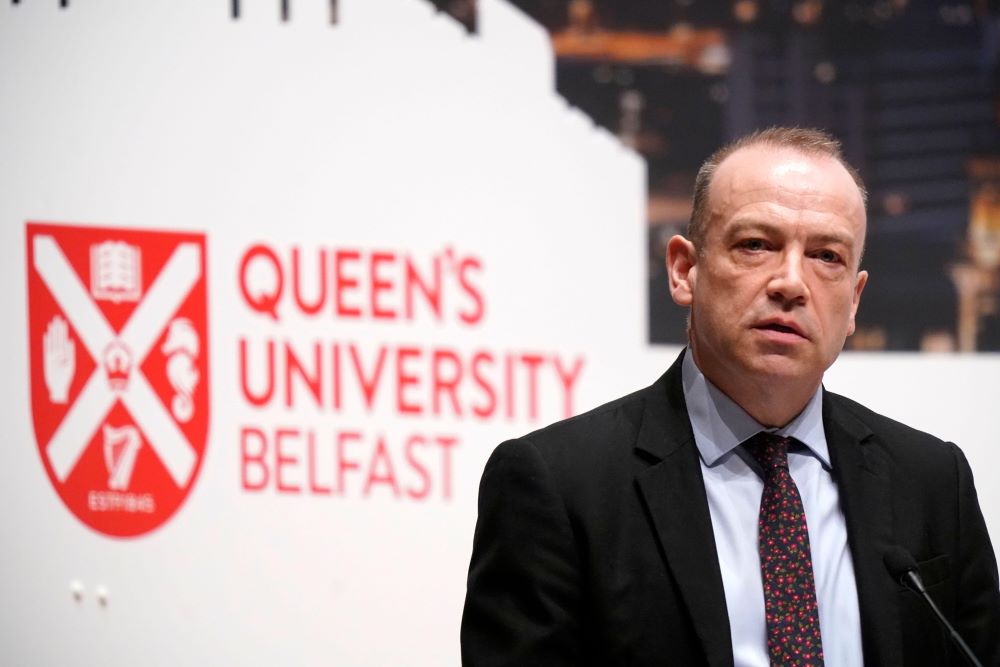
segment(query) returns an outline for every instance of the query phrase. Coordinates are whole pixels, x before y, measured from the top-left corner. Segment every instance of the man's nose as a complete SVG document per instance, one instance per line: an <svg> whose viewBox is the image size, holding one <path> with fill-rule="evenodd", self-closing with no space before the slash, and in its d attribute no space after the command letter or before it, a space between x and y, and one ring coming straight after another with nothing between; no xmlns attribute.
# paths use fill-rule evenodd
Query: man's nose
<svg viewBox="0 0 1000 667"><path fill-rule="evenodd" d="M804 278L803 258L799 253L787 252L781 256L780 264L776 267L768 283L767 288L769 297L780 302L784 305L790 305L804 302L808 295L808 290Z"/></svg>

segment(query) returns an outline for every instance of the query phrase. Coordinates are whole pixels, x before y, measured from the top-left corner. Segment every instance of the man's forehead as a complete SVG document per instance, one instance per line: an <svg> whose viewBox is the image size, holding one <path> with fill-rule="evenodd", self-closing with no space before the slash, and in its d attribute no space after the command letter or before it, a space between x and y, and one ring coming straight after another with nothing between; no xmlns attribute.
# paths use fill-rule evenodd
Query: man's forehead
<svg viewBox="0 0 1000 667"><path fill-rule="evenodd" d="M804 152L794 148L754 145L739 149L721 162L712 181L709 196L713 208L761 200L805 206L815 205L837 209L846 217L859 217L863 225L865 217L864 205L858 185L841 162L829 155Z"/></svg>
<svg viewBox="0 0 1000 667"><path fill-rule="evenodd" d="M748 176L755 177L774 176L780 178L793 178L810 174L818 170L840 173L856 188L853 179L841 162L832 156L818 152L807 151L793 147L757 144L739 148L724 159L716 169L716 180L737 176Z"/></svg>

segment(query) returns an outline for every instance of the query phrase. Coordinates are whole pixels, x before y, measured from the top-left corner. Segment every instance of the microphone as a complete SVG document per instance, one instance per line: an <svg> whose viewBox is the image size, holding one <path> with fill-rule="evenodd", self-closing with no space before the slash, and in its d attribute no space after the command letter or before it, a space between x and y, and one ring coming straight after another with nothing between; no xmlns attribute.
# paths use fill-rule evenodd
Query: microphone
<svg viewBox="0 0 1000 667"><path fill-rule="evenodd" d="M884 563L892 577L904 586L918 594L930 608L938 620L947 631L951 639L972 667L983 667L982 663L978 660L967 644L949 622L928 594L919 574L917 563L910 552L899 546L891 546L884 555Z"/></svg>

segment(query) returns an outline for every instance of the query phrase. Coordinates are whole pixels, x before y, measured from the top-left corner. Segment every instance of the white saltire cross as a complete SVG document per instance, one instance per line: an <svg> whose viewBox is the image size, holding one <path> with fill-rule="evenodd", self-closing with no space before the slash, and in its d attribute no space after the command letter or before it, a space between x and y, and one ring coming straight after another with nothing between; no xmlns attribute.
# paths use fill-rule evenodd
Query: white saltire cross
<svg viewBox="0 0 1000 667"><path fill-rule="evenodd" d="M47 457L60 483L71 473L94 434L118 398L125 405L178 488L185 487L197 461L194 449L165 408L141 370L142 362L170 319L201 277L201 248L195 243L181 243L171 256L117 337L52 236L40 235L34 237L34 267L97 364L80 393L46 447ZM132 369L126 386L121 392L112 390L101 368L101 354L113 341L123 345L132 353Z"/></svg>

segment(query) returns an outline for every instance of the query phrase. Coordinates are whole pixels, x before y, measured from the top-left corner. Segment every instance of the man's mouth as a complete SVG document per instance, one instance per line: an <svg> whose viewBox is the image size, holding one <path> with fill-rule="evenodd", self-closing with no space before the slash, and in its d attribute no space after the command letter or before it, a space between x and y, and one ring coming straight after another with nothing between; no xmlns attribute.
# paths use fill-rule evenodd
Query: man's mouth
<svg viewBox="0 0 1000 667"><path fill-rule="evenodd" d="M785 334L791 334L808 339L804 332L796 326L780 322L765 322L755 326L754 328L762 330L773 331Z"/></svg>
<svg viewBox="0 0 1000 667"><path fill-rule="evenodd" d="M784 332L793 333L799 333L795 331L795 330L788 326L777 324L768 324L759 328L767 329Z"/></svg>

